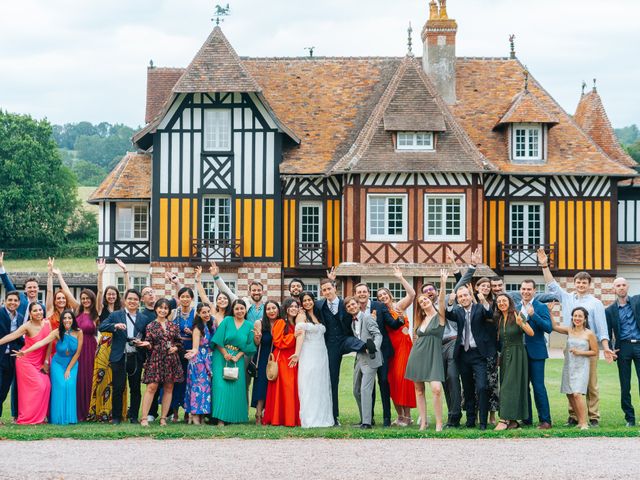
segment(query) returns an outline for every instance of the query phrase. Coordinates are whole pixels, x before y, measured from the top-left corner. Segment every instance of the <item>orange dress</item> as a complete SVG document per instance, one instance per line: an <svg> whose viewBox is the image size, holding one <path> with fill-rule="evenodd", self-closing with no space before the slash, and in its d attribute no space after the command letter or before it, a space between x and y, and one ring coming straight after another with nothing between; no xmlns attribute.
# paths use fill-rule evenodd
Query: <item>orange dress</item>
<svg viewBox="0 0 640 480"><path fill-rule="evenodd" d="M300 426L299 410L300 406L298 392L298 366L292 368L288 366L290 356L295 353L296 341L294 333L295 327L287 324L281 319L276 321L272 329L273 341L273 354L278 364L278 375L276 380L268 382L263 421L265 425Z"/></svg>
<svg viewBox="0 0 640 480"><path fill-rule="evenodd" d="M412 346L411 334L408 330L408 321L405 321L405 326L396 330L386 327L390 340L394 350L394 355L389 359L388 380L390 387L390 394L393 401L396 405L405 407L416 408L416 399L414 382L405 379L405 373ZM389 309L393 318L396 319L400 316L394 309Z"/></svg>

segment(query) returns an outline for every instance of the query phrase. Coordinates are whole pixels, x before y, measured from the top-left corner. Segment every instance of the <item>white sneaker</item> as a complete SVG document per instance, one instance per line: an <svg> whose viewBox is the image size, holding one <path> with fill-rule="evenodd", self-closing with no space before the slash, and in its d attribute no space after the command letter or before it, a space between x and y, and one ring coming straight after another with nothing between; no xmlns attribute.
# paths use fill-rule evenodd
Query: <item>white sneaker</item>
<svg viewBox="0 0 640 480"><path fill-rule="evenodd" d="M155 419L156 418L152 415L148 415L147 417L147 421L150 423L154 421Z"/></svg>

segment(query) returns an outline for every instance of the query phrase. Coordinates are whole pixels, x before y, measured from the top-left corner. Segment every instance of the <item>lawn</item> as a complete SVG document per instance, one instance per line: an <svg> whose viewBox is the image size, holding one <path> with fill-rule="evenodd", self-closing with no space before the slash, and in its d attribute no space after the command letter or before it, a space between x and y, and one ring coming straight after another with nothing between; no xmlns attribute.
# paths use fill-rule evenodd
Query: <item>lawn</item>
<svg viewBox="0 0 640 480"><path fill-rule="evenodd" d="M565 397L559 393L562 360L548 360L547 365L547 386L550 397L552 416L555 423L553 429L545 431L529 428L498 432L489 431L483 432L465 428L449 430L439 433L435 432L432 406L428 403L428 409L431 427L425 432L419 432L417 426L383 428L378 426L369 431L362 431L352 426L358 419L357 407L351 393L353 358L345 358L342 368L340 392L341 427L324 429L311 429L276 427L259 427L249 424L220 427L208 426L190 426L181 423L162 428L155 422L146 430L138 425L124 424L117 426L87 423L76 426L55 426L51 425L29 426L6 425L0 428L0 439L37 440L55 437L82 439L118 439L130 437L173 438L188 438L192 439L217 438L273 439L318 437L340 439L363 438L375 439L384 438L421 438L425 437L460 438L512 438L601 436L640 437L640 428L626 428L619 404L619 387L616 366L600 361L599 372L601 427L584 431L562 426L567 418ZM632 398L639 409L637 382L632 383ZM4 406L3 421L9 421L10 408L8 402ZM376 401L376 420L381 421L381 405ZM416 409L413 414L414 420L417 416Z"/></svg>
<svg viewBox="0 0 640 480"><path fill-rule="evenodd" d="M55 266L60 269L63 273L97 273L96 261L95 257L88 257L86 258L64 258L56 259ZM5 257L5 265L8 272L47 272L47 259L11 259L8 253Z"/></svg>

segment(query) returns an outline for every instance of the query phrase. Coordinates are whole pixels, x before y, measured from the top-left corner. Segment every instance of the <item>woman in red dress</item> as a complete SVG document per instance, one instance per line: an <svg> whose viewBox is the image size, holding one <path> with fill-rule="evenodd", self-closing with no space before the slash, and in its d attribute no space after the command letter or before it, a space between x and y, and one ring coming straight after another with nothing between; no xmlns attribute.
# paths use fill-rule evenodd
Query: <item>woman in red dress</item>
<svg viewBox="0 0 640 480"><path fill-rule="evenodd" d="M416 408L416 400L414 383L404 378L406 368L412 345L412 339L407 319L405 316L405 327L396 330L386 327L395 354L389 360L389 366L388 379L390 387L390 394L398 415L399 416L391 425L406 426L412 424L410 408ZM377 292L377 299L386 305L393 318L404 317L404 311L412 304L415 297L415 291L407 280L403 277L402 273L398 267L394 267L394 275L402 284L406 292L405 297L396 302L388 288L380 288Z"/></svg>
<svg viewBox="0 0 640 480"><path fill-rule="evenodd" d="M267 395L263 420L263 425L300 426L299 411L298 382L298 374L297 363L291 365L289 358L295 354L296 341L295 332L295 320L299 312L299 305L297 300L290 297L283 302L283 316L286 320L280 319L275 322L272 329L273 343L273 353L278 365L278 375L276 379L268 382Z"/></svg>

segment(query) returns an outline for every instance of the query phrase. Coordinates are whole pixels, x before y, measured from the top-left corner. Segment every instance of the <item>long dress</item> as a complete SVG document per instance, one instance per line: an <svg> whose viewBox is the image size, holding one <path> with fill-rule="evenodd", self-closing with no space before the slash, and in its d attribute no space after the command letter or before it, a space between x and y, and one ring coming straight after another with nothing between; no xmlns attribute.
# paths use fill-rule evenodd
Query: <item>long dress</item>
<svg viewBox="0 0 640 480"><path fill-rule="evenodd" d="M212 411L211 416L227 423L242 423L248 421L247 387L245 372L246 368L245 357L250 356L257 350L254 341L253 325L245 320L238 329L233 317L226 317L217 329L211 341L211 347L213 351L212 360ZM241 352L245 352L236 364L228 362L229 367L234 366L238 367L238 380L224 380L223 375L223 370L227 363L216 346L224 347L228 353L234 356Z"/></svg>
<svg viewBox="0 0 640 480"><path fill-rule="evenodd" d="M273 337L271 332L267 331L262 334L260 345L258 351L254 357L254 361L257 365L257 376L253 382L253 389L252 393L251 406L255 408L259 400L266 401L268 382L266 375L266 367L271 349Z"/></svg>
<svg viewBox="0 0 640 480"><path fill-rule="evenodd" d="M435 314L428 323L427 327L424 331L418 327L417 334L418 338L414 344L409 357L405 374L405 378L417 382L428 382L435 381L444 382L445 378L442 354L442 341L444 330L444 326L439 324L439 314Z"/></svg>
<svg viewBox="0 0 640 480"><path fill-rule="evenodd" d="M77 322L78 326L83 333L83 345L78 359L77 388L77 415L79 421L83 421L87 418L91 401L94 366L97 346L96 333L97 330L95 322L91 319L90 314L82 312L77 317Z"/></svg>
<svg viewBox="0 0 640 480"><path fill-rule="evenodd" d="M185 332L185 328L192 329L195 312L194 308L191 309L187 315L182 314L181 308L178 307L173 321L179 328L180 335L182 338L182 344L185 351L192 349L192 335ZM180 359L181 367L183 371L183 381L177 382L174 386L173 395L171 405L171 409L173 413L177 413L177 409L181 406L183 406L186 387L186 379L188 375L188 366L189 362L182 356Z"/></svg>
<svg viewBox="0 0 640 480"><path fill-rule="evenodd" d="M527 402L528 394L527 388L528 384L528 357L525 349L522 329L514 322L504 323L501 327L502 351L500 373L500 389L499 414L502 419L513 420L523 420L528 418L528 406Z"/></svg>
<svg viewBox="0 0 640 480"><path fill-rule="evenodd" d="M184 376L180 360L182 353L182 342L178 327L174 322L167 321L164 329L159 321L153 321L147 326L145 338L151 345L150 355L148 355L144 365L144 372L142 382L146 384L154 383L158 384L183 382ZM175 353L169 353L169 348L174 346L179 348Z"/></svg>
<svg viewBox="0 0 640 480"><path fill-rule="evenodd" d="M389 359L388 378L391 398L396 405L411 408L416 408L416 403L415 388L413 382L405 378L405 373L407 364L413 344L410 332L408 328L408 321L405 321L405 327L398 329L393 329L388 326L386 328L390 340L393 347L394 355ZM393 309L390 309L391 316L395 319L402 315Z"/></svg>
<svg viewBox="0 0 640 480"><path fill-rule="evenodd" d="M200 341L198 353L189 360L185 394L184 399L184 406L185 412L193 414L209 414L211 411L211 360L212 354L210 344L211 338L214 333L205 325L204 332L200 337Z"/></svg>
<svg viewBox="0 0 640 480"><path fill-rule="evenodd" d="M16 375L19 394L18 399L18 424L37 424L45 422L49 405L51 385L49 376L41 371L46 355L48 346L47 345L16 359ZM33 337L25 336L25 344L22 350L26 350L34 344L48 336L51 331L49 323L45 320L39 333Z"/></svg>
<svg viewBox="0 0 640 480"><path fill-rule="evenodd" d="M263 424L268 425L301 426L299 414L300 406L298 390L298 367L289 367L289 357L295 353L296 340L293 326L289 325L283 320L279 318L273 326L273 353L278 365L278 375L275 381L268 382L266 403L263 420Z"/></svg>
<svg viewBox="0 0 640 480"><path fill-rule="evenodd" d="M561 388L561 393L568 394L578 393L583 394L587 393L590 369L590 357L575 355L569 351L574 348L579 350L586 351L590 349L588 340L579 338L570 334L568 337L564 351L565 362L563 366Z"/></svg>
<svg viewBox="0 0 640 480"><path fill-rule="evenodd" d="M300 353L298 367L298 388L300 408L299 414L301 426L306 428L317 427L329 427L334 425L331 386L327 351L324 336L326 330L325 325L306 322L297 324L296 330L305 330L304 340Z"/></svg>
<svg viewBox="0 0 640 480"><path fill-rule="evenodd" d="M79 368L78 361L71 369L69 378L65 380L65 372L78 347L78 339L69 333L66 333L61 341L57 342L57 350L51 361L50 373L51 379L51 393L50 412L49 419L51 424L76 424L79 419L77 411L76 398L76 394Z"/></svg>

